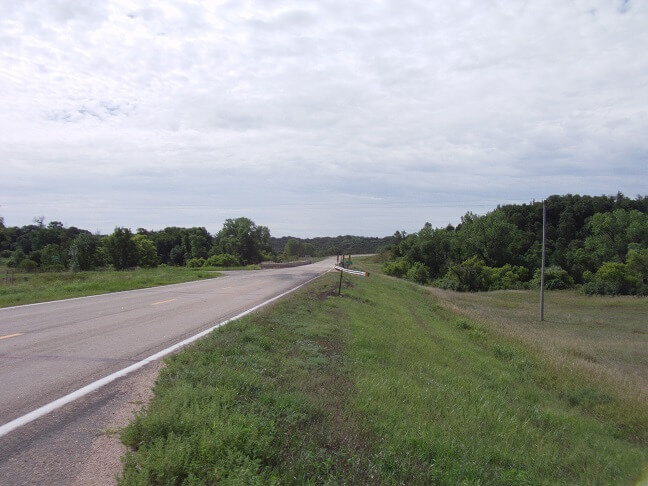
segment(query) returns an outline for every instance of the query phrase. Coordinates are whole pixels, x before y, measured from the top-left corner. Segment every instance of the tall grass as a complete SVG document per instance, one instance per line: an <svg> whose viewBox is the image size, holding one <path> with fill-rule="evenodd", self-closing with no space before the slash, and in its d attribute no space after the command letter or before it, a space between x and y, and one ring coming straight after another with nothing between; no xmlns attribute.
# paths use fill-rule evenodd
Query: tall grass
<svg viewBox="0 0 648 486"><path fill-rule="evenodd" d="M256 315L237 321L170 359L157 384L153 401L123 432L122 438L133 450L126 456L122 484L203 484L217 481L256 484L350 483L373 484L628 484L637 479L648 461L648 410L639 402L621 395L613 388L547 362L529 346L490 330L487 324L460 315L443 307L437 298L421 287L375 274L368 279L356 279L337 297L337 276L327 275L294 297Z"/></svg>
<svg viewBox="0 0 648 486"><path fill-rule="evenodd" d="M466 317L482 321L492 331L509 337L543 352L545 358L556 365L565 367L607 382L621 393L641 397L648 407L648 298L621 296L590 296L574 291L554 291L546 293L545 322L539 321L539 293L535 291L504 291L473 293L460 293L430 288L431 292L440 299L443 306Z"/></svg>

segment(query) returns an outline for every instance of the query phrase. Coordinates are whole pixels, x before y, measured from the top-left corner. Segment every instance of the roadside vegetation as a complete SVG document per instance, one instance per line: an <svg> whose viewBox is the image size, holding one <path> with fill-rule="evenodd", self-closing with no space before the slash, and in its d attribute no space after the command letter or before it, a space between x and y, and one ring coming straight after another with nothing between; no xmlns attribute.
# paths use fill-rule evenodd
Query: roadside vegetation
<svg viewBox="0 0 648 486"><path fill-rule="evenodd" d="M280 262L293 261L305 256L320 257L362 249L372 253L382 242L391 241L391 237L384 239L351 236L305 240L289 237L273 239L267 227L258 225L248 218L227 219L219 232L213 235L203 227L182 228L178 227L169 227L156 231L139 228L134 233L130 228L116 227L110 235L93 234L89 231L73 227L65 227L60 221L51 221L46 224L43 217L34 218L33 224L20 227L4 225L4 219L0 215L0 263L13 270L27 273L100 270L105 269L123 270L137 268L154 268L161 264L179 267L185 266L193 268L259 268L258 264L264 261Z"/></svg>
<svg viewBox="0 0 648 486"><path fill-rule="evenodd" d="M544 348L505 333L484 318L492 306L498 320L514 320L518 308L525 313L525 299L472 302L466 312L451 307L449 295L433 295L428 289L377 274L367 278L346 278L342 297L337 296L337 275L328 274L288 299L220 329L169 359L156 385L153 401L122 433L122 440L132 449L126 456L120 484L208 484L216 482L254 484L352 483L377 484L633 484L648 464L648 410L645 396L563 362L550 359ZM569 332L580 326L587 339L606 341L615 331L601 331L605 326L627 333L648 331L635 313L642 311L622 299L612 298L606 312L581 313L575 323L567 300L552 303L551 318L555 329L565 325ZM648 375L645 350L630 359L638 374ZM611 347L602 353L622 355L625 351ZM633 316L621 331L617 322L629 316Z"/></svg>
<svg viewBox="0 0 648 486"><path fill-rule="evenodd" d="M25 272L12 273L4 268L0 273L0 307L4 307L78 297L178 283L201 279L219 277L219 272L202 269L195 269L180 267L171 267L165 265L155 268L120 271L108 270L100 271L68 272L24 273Z"/></svg>
<svg viewBox="0 0 648 486"><path fill-rule="evenodd" d="M530 204L500 206L483 216L467 213L456 227L434 228L428 223L417 233L396 232L384 271L390 275L451 290L464 291L479 291L538 288L540 279L542 228L542 202L534 202ZM578 287L588 294L617 295L648 295L648 197L641 196L631 199L620 193L615 196L582 196L576 195L552 196L547 199L547 255L546 288L554 290Z"/></svg>

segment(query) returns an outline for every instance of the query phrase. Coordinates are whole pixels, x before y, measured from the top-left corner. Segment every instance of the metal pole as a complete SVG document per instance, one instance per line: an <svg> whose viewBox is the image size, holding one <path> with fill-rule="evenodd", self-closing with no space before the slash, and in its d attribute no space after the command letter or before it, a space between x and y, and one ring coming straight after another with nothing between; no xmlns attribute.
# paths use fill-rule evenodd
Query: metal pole
<svg viewBox="0 0 648 486"><path fill-rule="evenodd" d="M341 289L342 283L343 273L344 272L340 271L339 291L338 294L340 297L341 293ZM344 261L344 253L342 256L342 262L339 264L344 268L345 268Z"/></svg>
<svg viewBox="0 0 648 486"><path fill-rule="evenodd" d="M544 322L544 301L545 279L546 248L546 200L543 200L543 221L542 244L542 256L541 279L541 297L540 316L540 320Z"/></svg>

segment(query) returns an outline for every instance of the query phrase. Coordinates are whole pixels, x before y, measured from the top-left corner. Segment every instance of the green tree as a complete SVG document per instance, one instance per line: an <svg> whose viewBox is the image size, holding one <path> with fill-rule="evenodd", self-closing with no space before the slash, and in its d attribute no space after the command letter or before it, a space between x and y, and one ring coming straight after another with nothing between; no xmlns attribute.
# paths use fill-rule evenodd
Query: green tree
<svg viewBox="0 0 648 486"><path fill-rule="evenodd" d="M294 238L290 238L286 243L284 250L285 255L291 257L304 256L304 246L302 242Z"/></svg>
<svg viewBox="0 0 648 486"><path fill-rule="evenodd" d="M217 245L221 253L226 253L231 254L239 258L244 265L248 264L259 263L262 259L262 252L267 251L271 251L270 244L270 233L268 228L264 226L257 226L252 220L242 217L235 219L227 219L222 229L217 236Z"/></svg>
<svg viewBox="0 0 648 486"><path fill-rule="evenodd" d="M133 239L132 233L129 228L116 227L113 233L105 241L105 246L111 262L116 270L121 270L133 267L137 265L137 258L138 258L136 245Z"/></svg>
<svg viewBox="0 0 648 486"><path fill-rule="evenodd" d="M65 252L61 246L57 244L47 244L40 252L41 266L45 268L58 268L66 266L67 260Z"/></svg>
<svg viewBox="0 0 648 486"><path fill-rule="evenodd" d="M588 225L591 234L585 239L585 249L590 253L594 267L599 267L605 262L624 262L631 243L636 243L643 247L648 247L648 215L636 210L617 209L611 212L594 214L590 219Z"/></svg>
<svg viewBox="0 0 648 486"><path fill-rule="evenodd" d="M480 257L486 265L497 267L502 266L507 263L516 264L520 262L525 239L524 234L513 224L507 221L506 216L502 211L494 211L482 217L476 216L471 213L466 214L462 219L462 223L457 232L459 238L462 261L475 256Z"/></svg>
<svg viewBox="0 0 648 486"><path fill-rule="evenodd" d="M643 286L648 285L648 248L633 248L629 250L627 257L627 266L630 271L641 279Z"/></svg>
<svg viewBox="0 0 648 486"><path fill-rule="evenodd" d="M158 258L155 243L146 236L142 234L137 234L131 238L135 244L137 259L137 266L144 268L155 268L158 264Z"/></svg>
<svg viewBox="0 0 648 486"><path fill-rule="evenodd" d="M79 270L84 271L92 270L105 263L102 259L99 252L100 244L100 238L88 232L82 232L73 241L71 245L72 252L75 256L77 264Z"/></svg>
<svg viewBox="0 0 648 486"><path fill-rule="evenodd" d="M626 295L637 293L641 286L641 278L630 270L626 264L618 262L606 262L595 273L593 281L588 283L584 287L585 292L592 294Z"/></svg>
<svg viewBox="0 0 648 486"><path fill-rule="evenodd" d="M182 245L175 245L171 250L169 254L169 263L174 265L181 266L185 264L186 260L186 256L184 248Z"/></svg>

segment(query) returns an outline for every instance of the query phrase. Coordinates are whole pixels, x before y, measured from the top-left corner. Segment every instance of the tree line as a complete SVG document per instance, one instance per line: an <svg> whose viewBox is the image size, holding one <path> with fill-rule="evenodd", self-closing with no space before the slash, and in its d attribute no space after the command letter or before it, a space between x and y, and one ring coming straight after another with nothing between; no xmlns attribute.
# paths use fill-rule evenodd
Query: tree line
<svg viewBox="0 0 648 486"><path fill-rule="evenodd" d="M6 227L0 216L0 258L5 259L5 266L31 271L93 270L110 266L118 270L137 267L152 268L160 264L197 267L204 266L233 266L254 264L266 259L271 259L270 232L267 227L258 225L248 218L227 219L222 228L216 235L212 235L203 227L182 228L178 227L168 227L159 231L150 231L139 227L134 234L129 228L117 227L111 235L100 235L74 227L66 228L60 221L52 221L45 225L43 217L35 218L34 224L18 227Z"/></svg>
<svg viewBox="0 0 648 486"><path fill-rule="evenodd" d="M257 225L248 218L227 219L218 234L212 235L203 227L169 227L156 231L140 228L133 232L128 228L118 227L109 235L100 235L75 227L65 227L60 221L52 221L46 224L43 217L35 218L33 224L17 227L6 227L0 216L0 255L6 266L28 271L93 270L108 267L120 270L135 267L152 268L162 264L166 265L195 267L210 266L234 266L254 264L269 260L276 261L289 260L305 256L324 256L345 253L374 253L387 248L392 241L392 237L380 238L354 236L322 237L307 239L291 237L273 238L266 226Z"/></svg>
<svg viewBox="0 0 648 486"><path fill-rule="evenodd" d="M298 256L325 256L343 254L363 254L378 253L387 249L393 244L393 237L390 236L381 238L346 235L333 237L298 238L290 236L277 238L271 237L270 242L273 252L278 254L283 253Z"/></svg>
<svg viewBox="0 0 648 486"><path fill-rule="evenodd" d="M539 285L541 258L542 226L542 201L528 204L500 206L483 216L467 213L456 227L434 228L427 222L419 232L413 234L397 231L385 267L386 273L424 283L431 282L439 287L463 291L475 291L531 287ZM547 289L559 289L581 286L585 292L595 294L627 294L648 295L648 197L641 196L631 199L618 192L617 196L555 195L546 199L547 224L546 233L547 268L545 281Z"/></svg>

